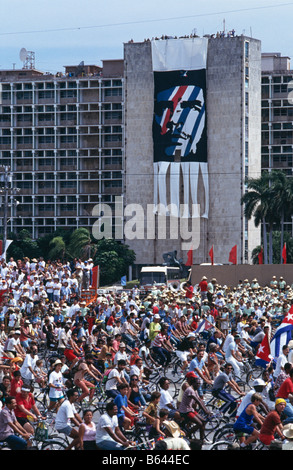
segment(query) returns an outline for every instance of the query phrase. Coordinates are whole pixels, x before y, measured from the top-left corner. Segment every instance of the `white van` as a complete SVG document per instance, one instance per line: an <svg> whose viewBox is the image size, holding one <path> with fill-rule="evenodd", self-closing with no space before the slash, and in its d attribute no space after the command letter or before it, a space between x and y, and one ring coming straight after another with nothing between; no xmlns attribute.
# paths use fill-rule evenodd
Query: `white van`
<svg viewBox="0 0 293 470"><path fill-rule="evenodd" d="M154 266L152 267L145 267L141 268L139 279L140 285L142 287L149 286L153 286L155 282L155 284L163 284L167 285L167 283L176 280L180 280L180 269L176 267L158 266Z"/></svg>

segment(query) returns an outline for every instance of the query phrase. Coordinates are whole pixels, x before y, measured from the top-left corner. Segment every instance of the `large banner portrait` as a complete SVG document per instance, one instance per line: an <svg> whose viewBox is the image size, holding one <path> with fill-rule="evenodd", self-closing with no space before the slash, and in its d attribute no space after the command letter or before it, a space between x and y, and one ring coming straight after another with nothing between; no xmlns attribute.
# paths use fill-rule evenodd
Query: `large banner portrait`
<svg viewBox="0 0 293 470"><path fill-rule="evenodd" d="M207 145L206 112L206 72L207 40L199 38L152 41L152 54L154 77L154 108L153 131L154 159L155 204L160 203L166 207L171 204L179 209L180 203L180 186L183 178L184 197L184 206L188 207L189 202L198 205L198 180L201 173L204 186L204 193L205 206L201 215L198 211L192 212L193 217L208 217L208 190ZM190 217L188 209L183 217Z"/></svg>

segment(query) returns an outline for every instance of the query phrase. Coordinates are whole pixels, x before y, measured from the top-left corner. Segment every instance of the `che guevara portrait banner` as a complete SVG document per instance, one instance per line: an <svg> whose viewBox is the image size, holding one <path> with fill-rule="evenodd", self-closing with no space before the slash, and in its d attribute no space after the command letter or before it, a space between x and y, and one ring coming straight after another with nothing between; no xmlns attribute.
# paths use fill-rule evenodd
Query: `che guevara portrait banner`
<svg viewBox="0 0 293 470"><path fill-rule="evenodd" d="M154 166L154 202L156 206L159 202L166 207L170 204L174 207L180 208L180 187L183 182L183 192L184 206L188 207L190 201L197 206L198 200L198 180L201 173L204 186L204 194L205 206L202 214L196 212L191 215L195 217L208 217L209 190L208 183L207 149L206 106L206 64L208 40L204 38L181 38L183 39L152 40L152 56L154 80L154 107L153 130ZM189 217L189 212L183 215Z"/></svg>

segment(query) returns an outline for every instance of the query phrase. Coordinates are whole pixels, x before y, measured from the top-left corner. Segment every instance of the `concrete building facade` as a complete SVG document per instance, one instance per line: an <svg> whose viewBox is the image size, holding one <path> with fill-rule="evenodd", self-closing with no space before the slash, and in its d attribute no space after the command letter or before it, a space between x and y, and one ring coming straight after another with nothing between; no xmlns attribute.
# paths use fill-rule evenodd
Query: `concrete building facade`
<svg viewBox="0 0 293 470"><path fill-rule="evenodd" d="M288 56L283 56L279 53L264 53L262 56L262 170L282 170L288 177L292 177L293 161L293 106L292 95L293 71L290 67L290 60ZM285 221L286 230L293 234L293 229L292 218Z"/></svg>
<svg viewBox="0 0 293 470"><path fill-rule="evenodd" d="M17 232L23 229L29 230L34 238L54 232L59 226L67 228L86 227L91 229L97 218L92 212L97 203L106 203L114 211L116 196L123 197L124 218L117 218L116 223L124 228L124 241L136 252L136 265L154 265L163 263L162 253L177 251L177 257L185 262L188 246L188 234L196 233L193 262L197 264L210 262L209 250L214 247L214 262L227 264L231 248L237 244L238 263L250 263L252 249L260 243L260 229L255 228L253 222L245 220L240 200L245 190L244 177L261 175L261 42L244 36L208 38L206 74L207 155L209 186L209 213L207 218L202 217L195 219L179 220L177 237L171 237L171 216L163 220L151 210L154 200L154 147L152 130L154 114L154 77L152 59L151 41L124 44L124 60L105 60L102 67L83 65L65 67L65 74L54 76L34 70L0 70L0 165L10 167L13 186L19 188L17 208L11 205L8 231ZM198 203L204 207L206 200L204 180L201 176L198 181ZM184 201L183 183L180 188L180 202ZM180 39L162 39L162 41L180 41Z"/></svg>
<svg viewBox="0 0 293 470"><path fill-rule="evenodd" d="M92 214L93 207L99 203L106 203L112 206L116 195L121 195L123 188L124 157L123 153L124 141L124 115L123 60L111 61L105 60L102 67L86 65L66 66L64 74L49 75L33 69L7 70L0 70L0 165L10 167L13 187L19 189L17 196L18 205L11 204L9 209L8 230L17 233L24 228L35 238L54 232L58 227L71 229L82 227L91 228L96 219Z"/></svg>
<svg viewBox="0 0 293 470"><path fill-rule="evenodd" d="M199 245L194 251L194 264L210 262L209 251L213 245L215 263L228 263L229 253L233 246L237 244L238 254L238 263L250 263L252 249L260 243L260 230L255 228L253 222L245 220L240 200L245 190L244 180L246 176L259 176L261 171L261 106L260 102L261 90L261 42L255 39L239 36L239 37L209 38L206 71L207 95L207 154L209 181L209 215L207 219L201 218L198 230ZM145 209L137 218L137 223L146 230L144 239L127 240L128 245L135 250L138 264L161 264L163 252L177 251L177 257L186 261L186 249L182 250L182 238L179 233L177 240L165 238L160 240L159 215L156 219L156 235L154 239L147 239L147 206L152 204L154 195L152 126L154 110L154 82L152 66L151 41L140 43L129 43L124 45L125 71L125 131L127 137L125 147L125 168L126 172L125 199L126 206L137 203ZM202 205L203 189L202 183L199 179L198 196ZM169 39L173 41L181 39Z"/></svg>

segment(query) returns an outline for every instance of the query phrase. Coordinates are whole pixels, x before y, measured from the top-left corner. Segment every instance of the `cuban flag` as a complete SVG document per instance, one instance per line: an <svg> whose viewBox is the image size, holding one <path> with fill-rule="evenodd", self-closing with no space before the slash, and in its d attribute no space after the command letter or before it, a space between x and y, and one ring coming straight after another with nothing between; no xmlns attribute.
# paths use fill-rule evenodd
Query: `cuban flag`
<svg viewBox="0 0 293 470"><path fill-rule="evenodd" d="M214 328L214 325L206 320L202 320L199 324L195 332L196 333L198 334L211 329L212 328Z"/></svg>
<svg viewBox="0 0 293 470"><path fill-rule="evenodd" d="M270 344L269 339L267 335L266 334L258 348L255 360L255 365L258 366L265 368L269 365L273 358L271 354Z"/></svg>
<svg viewBox="0 0 293 470"><path fill-rule="evenodd" d="M282 322L277 329L272 339L270 344L271 354L274 359L278 358L282 351L282 347L288 343L292 339L293 321L293 305L289 311L286 315Z"/></svg>

